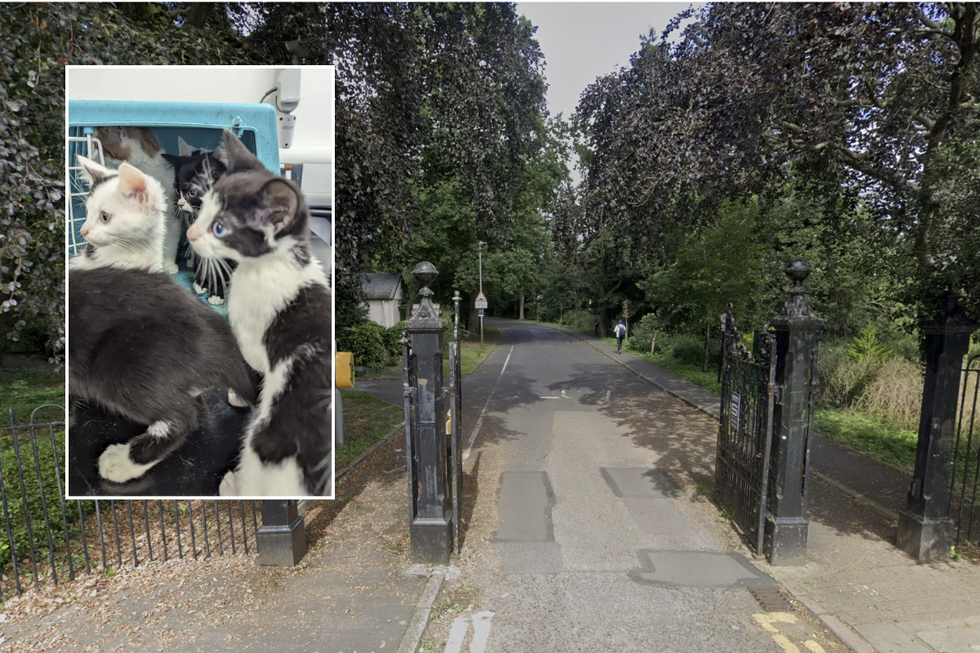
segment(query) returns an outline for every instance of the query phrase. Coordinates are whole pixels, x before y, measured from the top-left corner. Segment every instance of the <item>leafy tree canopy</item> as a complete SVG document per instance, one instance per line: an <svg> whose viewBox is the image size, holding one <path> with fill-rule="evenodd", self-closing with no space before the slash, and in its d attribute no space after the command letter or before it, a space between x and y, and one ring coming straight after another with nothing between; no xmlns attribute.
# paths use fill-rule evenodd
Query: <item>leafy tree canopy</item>
<svg viewBox="0 0 980 653"><path fill-rule="evenodd" d="M936 294L949 287L966 293L969 306L980 308L980 263L976 254L980 198L977 179L980 112L980 7L972 3L916 4L892 3L718 3L680 15L660 38L651 36L632 59L629 67L595 81L585 92L576 114L589 145L589 163L578 234L587 239L609 228L627 258L643 257L659 265L670 261L665 238L676 226L695 233L714 223L721 201L756 196L766 201L779 194L788 176L802 176L823 187L826 199L849 197L870 211L877 232L891 239L890 253L915 260L916 301L934 306ZM684 18L694 19L682 32L677 29Z"/></svg>

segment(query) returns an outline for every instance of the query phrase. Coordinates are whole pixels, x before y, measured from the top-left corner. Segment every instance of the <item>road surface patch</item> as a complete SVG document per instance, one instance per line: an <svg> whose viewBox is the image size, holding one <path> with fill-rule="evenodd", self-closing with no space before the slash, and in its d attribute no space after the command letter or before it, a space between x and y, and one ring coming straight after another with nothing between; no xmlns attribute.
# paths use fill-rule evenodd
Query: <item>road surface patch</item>
<svg viewBox="0 0 980 653"><path fill-rule="evenodd" d="M773 578L749 564L747 560L740 554L697 551L647 551L639 551L642 567L629 573L630 577L639 582L664 586L734 588L776 584Z"/></svg>
<svg viewBox="0 0 980 653"><path fill-rule="evenodd" d="M647 468L611 468L601 467L599 471L617 497L629 497L657 499L682 497L682 492L679 486L663 470Z"/></svg>

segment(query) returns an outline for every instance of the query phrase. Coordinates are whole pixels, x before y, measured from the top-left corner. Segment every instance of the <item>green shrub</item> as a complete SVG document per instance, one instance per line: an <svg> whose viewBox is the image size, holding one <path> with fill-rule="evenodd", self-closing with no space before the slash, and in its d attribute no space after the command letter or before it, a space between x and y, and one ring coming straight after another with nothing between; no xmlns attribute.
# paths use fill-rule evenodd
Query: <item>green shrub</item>
<svg viewBox="0 0 980 653"><path fill-rule="evenodd" d="M633 323L633 329L628 346L629 349L645 353L650 353L652 340L658 335L659 322L656 316L652 313L643 316L639 321ZM658 342L658 348L662 348L662 343Z"/></svg>
<svg viewBox="0 0 980 653"><path fill-rule="evenodd" d="M347 351L352 352L355 365L364 367L384 365L388 363L389 357L383 336L384 328L372 321L366 321L356 326L342 328L339 333L337 341L338 351Z"/></svg>
<svg viewBox="0 0 980 653"><path fill-rule="evenodd" d="M383 340L385 348L389 356L397 357L402 355L402 346L400 342L404 331L404 320L385 330L383 334Z"/></svg>
<svg viewBox="0 0 980 653"><path fill-rule="evenodd" d="M856 360L851 356L848 346L831 346L823 347L819 353L817 367L819 400L822 405L842 409L851 407L857 403L867 387L873 380L882 362L875 358L866 356Z"/></svg>
<svg viewBox="0 0 980 653"><path fill-rule="evenodd" d="M671 340L670 356L677 361L686 364L694 366L702 366L704 359L704 342L702 338L695 335L685 334L675 336Z"/></svg>
<svg viewBox="0 0 980 653"><path fill-rule="evenodd" d="M564 325L572 329L592 332L598 316L583 309L576 309L565 313L563 321Z"/></svg>
<svg viewBox="0 0 980 653"><path fill-rule="evenodd" d="M478 316L474 322L475 328L471 331L461 324L460 329L460 336L461 340L466 340L471 338L471 335L475 334L475 339L479 340L479 319ZM448 323L444 338L447 341L453 338L454 323L451 315L449 316ZM461 323L463 322L462 315L461 317Z"/></svg>
<svg viewBox="0 0 980 653"><path fill-rule="evenodd" d="M864 359L871 359L879 361L883 361L891 356L893 352L891 348L884 345L879 341L877 330L874 325L868 324L852 342L847 348L848 353L852 360L857 361Z"/></svg>

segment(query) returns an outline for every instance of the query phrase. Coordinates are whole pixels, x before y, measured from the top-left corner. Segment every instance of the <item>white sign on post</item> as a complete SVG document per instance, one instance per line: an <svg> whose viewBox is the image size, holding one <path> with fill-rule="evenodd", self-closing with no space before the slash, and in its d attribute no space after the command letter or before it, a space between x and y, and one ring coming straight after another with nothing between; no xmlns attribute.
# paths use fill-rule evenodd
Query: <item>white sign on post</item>
<svg viewBox="0 0 980 653"><path fill-rule="evenodd" d="M475 301L475 309L488 309L488 301L486 297L483 292L480 292L477 297Z"/></svg>

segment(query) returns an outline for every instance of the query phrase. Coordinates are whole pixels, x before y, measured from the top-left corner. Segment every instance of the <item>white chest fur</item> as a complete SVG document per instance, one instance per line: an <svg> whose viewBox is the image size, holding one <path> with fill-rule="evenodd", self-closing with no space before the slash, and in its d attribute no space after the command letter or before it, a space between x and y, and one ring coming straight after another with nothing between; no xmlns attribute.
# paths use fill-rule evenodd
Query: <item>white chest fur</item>
<svg viewBox="0 0 980 653"><path fill-rule="evenodd" d="M319 265L314 262L303 267L287 252L277 252L255 259L244 259L233 273L227 299L229 321L245 360L253 368L263 374L268 374L271 370L267 351L263 342L266 331L276 317L297 295L302 288L315 282L326 285L325 276Z"/></svg>

